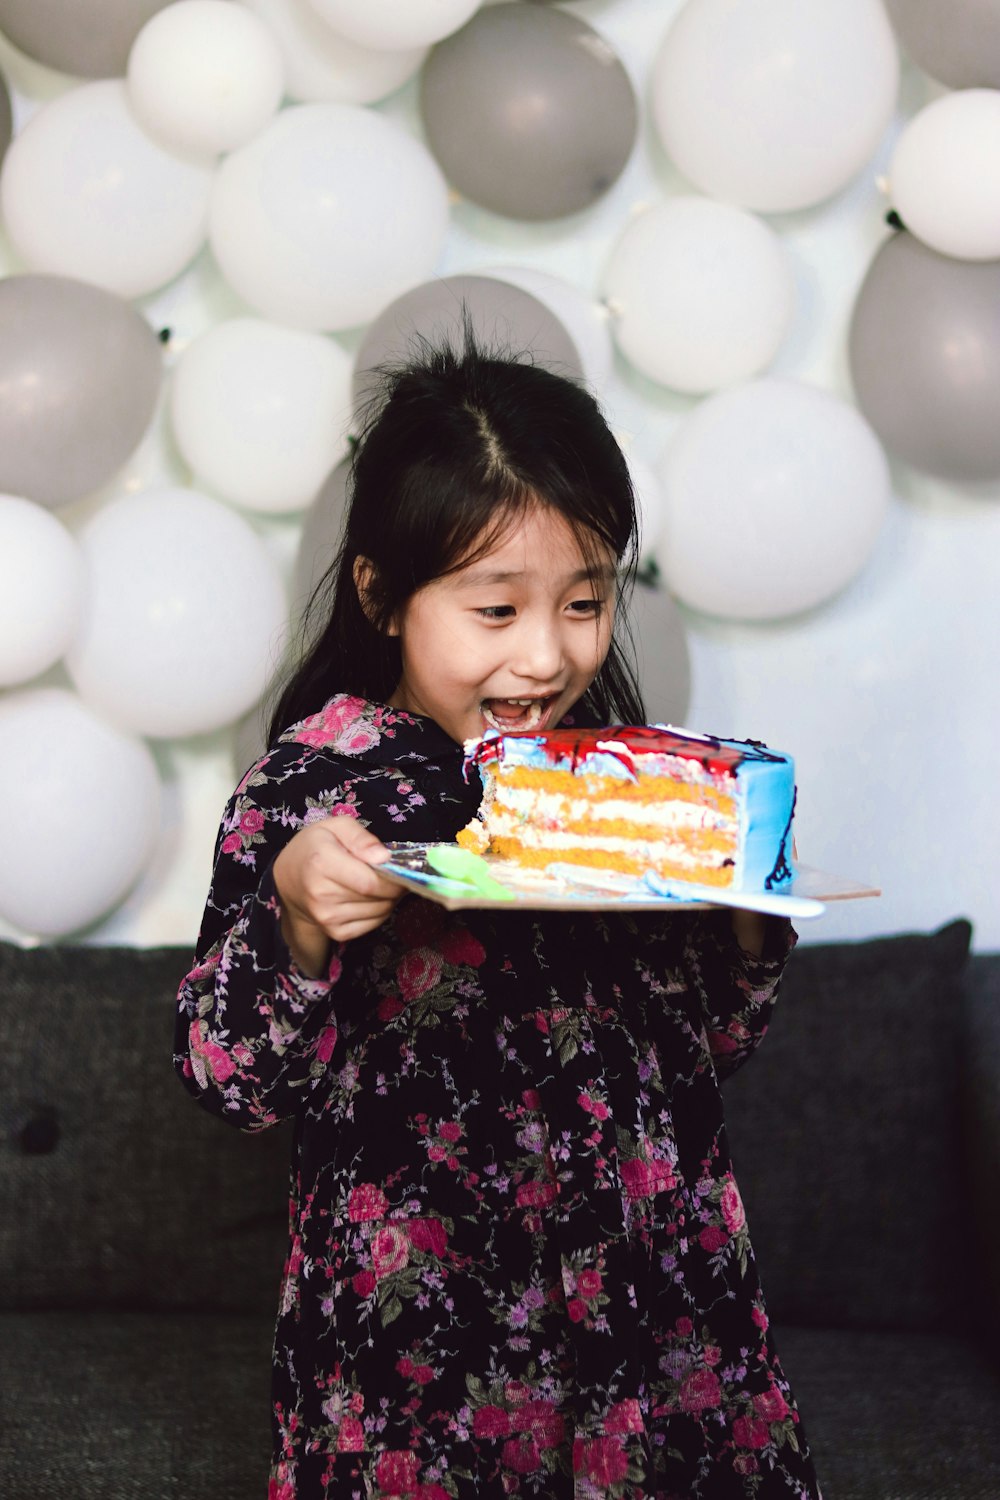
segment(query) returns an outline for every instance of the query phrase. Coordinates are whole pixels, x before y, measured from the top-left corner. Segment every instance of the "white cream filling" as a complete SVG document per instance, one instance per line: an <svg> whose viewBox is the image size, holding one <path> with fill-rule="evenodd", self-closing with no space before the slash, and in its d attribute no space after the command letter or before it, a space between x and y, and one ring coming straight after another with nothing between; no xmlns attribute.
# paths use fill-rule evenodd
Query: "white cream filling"
<svg viewBox="0 0 1000 1500"><path fill-rule="evenodd" d="M596 802L583 798L569 798L563 793L544 792L533 788L501 787L497 786L493 807L498 813L501 808L513 818L533 822L538 818L558 825L588 817L593 820L622 819L663 830L676 829L680 830L703 829L724 830L733 826L733 819L716 809L682 800L665 800L644 804L615 800Z"/></svg>

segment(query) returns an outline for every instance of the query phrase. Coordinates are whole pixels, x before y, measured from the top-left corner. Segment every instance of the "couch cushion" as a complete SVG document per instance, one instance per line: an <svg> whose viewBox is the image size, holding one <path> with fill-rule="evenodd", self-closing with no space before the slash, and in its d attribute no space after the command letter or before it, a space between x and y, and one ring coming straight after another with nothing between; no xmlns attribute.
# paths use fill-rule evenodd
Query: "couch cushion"
<svg viewBox="0 0 1000 1500"><path fill-rule="evenodd" d="M970 924L960 920L932 934L798 948L790 959L772 1027L758 1054L725 1088L731 1148L769 1307L774 1318L795 1323L861 1327L946 1328L967 1312L971 1255L961 1167L959 1048L962 974L970 938Z"/></svg>
<svg viewBox="0 0 1000 1500"><path fill-rule="evenodd" d="M269 1387L272 1322L259 1316L44 1313L0 1314L0 1387L4 1392L4 1419L0 1427L0 1472L4 1495L35 1500L248 1500L266 1495L270 1456Z"/></svg>
<svg viewBox="0 0 1000 1500"><path fill-rule="evenodd" d="M1000 1494L1000 1373L968 1340L945 1334L865 1332L777 1327L776 1340L780 1358L794 1390L826 1500L996 1500Z"/></svg>
<svg viewBox="0 0 1000 1500"><path fill-rule="evenodd" d="M287 1185L291 1135L285 1127L248 1137L199 1108L172 1071L175 990L191 959L181 947L152 950L59 946L26 951L0 942L0 1306L25 1308L106 1306L267 1312L274 1315L287 1236Z"/></svg>

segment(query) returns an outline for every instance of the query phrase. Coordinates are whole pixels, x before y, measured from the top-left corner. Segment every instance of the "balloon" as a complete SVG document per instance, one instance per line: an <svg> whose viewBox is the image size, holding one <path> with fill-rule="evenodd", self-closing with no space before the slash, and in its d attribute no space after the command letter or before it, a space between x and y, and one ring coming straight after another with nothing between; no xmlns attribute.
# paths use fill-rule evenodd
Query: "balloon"
<svg viewBox="0 0 1000 1500"><path fill-rule="evenodd" d="M210 239L219 267L235 291L266 318L313 331L343 329L367 322L393 298L433 273L448 225L447 189L427 148L386 119L369 110L342 104L309 104L285 109L251 142L224 160L218 169L211 210Z"/></svg>
<svg viewBox="0 0 1000 1500"><path fill-rule="evenodd" d="M1000 181L1000 91L970 88L936 99L909 121L896 144L888 173L893 204L909 231L941 254L969 260L1000 259L1000 201L995 193L984 192L984 184Z"/></svg>
<svg viewBox="0 0 1000 1500"><path fill-rule="evenodd" d="M637 135L637 104L627 73L609 44L577 16L518 3L503 3L484 8L463 29L434 48L422 72L420 105L428 142L451 184L469 200L495 212L519 220L552 220L588 208L612 186L626 165Z"/></svg>
<svg viewBox="0 0 1000 1500"><path fill-rule="evenodd" d="M257 511L278 512L300 510L310 503L333 464L344 453L350 417L351 358L341 347L322 335L283 328L252 318L237 318L215 325L194 341L181 356L174 375L171 405L173 429L179 448L199 483L228 500Z"/></svg>
<svg viewBox="0 0 1000 1500"><path fill-rule="evenodd" d="M212 173L207 165L167 153L140 129L129 111L124 82L109 80L85 84L42 105L11 144L0 175L0 200L6 227L16 249L30 268L71 275L131 298L153 291L178 275L198 252L205 238Z"/></svg>
<svg viewBox="0 0 1000 1500"><path fill-rule="evenodd" d="M26 682L56 663L70 644L78 624L83 594L83 561L76 543L59 521L40 506L19 497L0 495L0 687Z"/></svg>
<svg viewBox="0 0 1000 1500"><path fill-rule="evenodd" d="M362 401L370 394L371 374L376 367L404 359L418 337L461 345L463 308L468 312L478 342L487 347L497 346L514 354L530 351L538 362L571 379L582 380L583 371L577 351L566 330L538 299L512 285L484 276L456 275L421 284L389 305L369 327L356 356L354 381L356 396Z"/></svg>
<svg viewBox="0 0 1000 1500"><path fill-rule="evenodd" d="M0 73L0 161L1 163L12 138L13 128L11 101L8 86L4 77Z"/></svg>
<svg viewBox="0 0 1000 1500"><path fill-rule="evenodd" d="M392 50L425 46L438 41L461 27L478 8L483 0L366 0L363 5L356 0L309 0L317 14L338 33L362 46Z"/></svg>
<svg viewBox="0 0 1000 1500"><path fill-rule="evenodd" d="M0 697L0 824L3 828L4 856L0 863L0 915L25 932L45 938L75 932L98 919L125 898L151 854L159 828L160 788L155 763L147 745L105 723L69 691L37 687Z"/></svg>
<svg viewBox="0 0 1000 1500"><path fill-rule="evenodd" d="M753 0L688 0L668 30L652 71L651 92L654 120L664 147L682 173L705 194L762 212L784 212L817 204L843 188L869 161L892 117L898 88L899 60L892 30L879 0Z"/></svg>
<svg viewBox="0 0 1000 1500"><path fill-rule="evenodd" d="M297 629L304 610L316 586L334 560L340 544L346 513L350 459L343 459L330 473L305 516L295 563L292 588L292 612L293 630Z"/></svg>
<svg viewBox="0 0 1000 1500"><path fill-rule="evenodd" d="M0 489L53 507L81 497L111 479L138 445L152 419L162 376L162 348L146 321L122 299L99 288L60 276L20 275L0 279Z"/></svg>
<svg viewBox="0 0 1000 1500"><path fill-rule="evenodd" d="M145 22L171 0L86 0L85 5L76 0L0 0L0 30L23 53L50 68L74 76L104 79L124 74L130 47Z"/></svg>
<svg viewBox="0 0 1000 1500"><path fill-rule="evenodd" d="M276 564L248 523L221 503L192 490L165 489L122 498L107 505L82 526L79 536L87 567L87 592L81 629L65 661L81 698L120 727L153 737L174 737L203 733L231 723L258 699L280 653L286 618L284 591Z"/></svg>
<svg viewBox="0 0 1000 1500"><path fill-rule="evenodd" d="M213 155L231 150L255 136L279 108L284 90L284 66L279 48L264 23L229 0L177 0L146 23L129 52L127 80L129 102L140 125L169 150Z"/></svg>
<svg viewBox="0 0 1000 1500"><path fill-rule="evenodd" d="M691 680L689 653L680 614L675 603L665 588L637 580L632 596L630 612L633 638L635 644L639 681L648 721L684 724L689 705Z"/></svg>
<svg viewBox="0 0 1000 1500"><path fill-rule="evenodd" d="M869 556L886 513L890 491L888 466L880 445L863 417L852 407L827 392L794 381L763 378L706 399L682 419L659 467L666 499L664 527L655 558L672 592L692 608L730 620L779 619L813 607L835 595L857 574Z"/></svg>
<svg viewBox="0 0 1000 1500"><path fill-rule="evenodd" d="M559 277L533 267L509 265L486 270L483 274L520 288L536 298L560 321L576 347L587 383L592 391L599 393L607 386L613 371L613 351L608 310L588 293Z"/></svg>
<svg viewBox="0 0 1000 1500"><path fill-rule="evenodd" d="M1000 264L964 262L942 256L903 232L884 242L868 269L854 306L849 337L850 366L857 403L890 451L916 468L951 480L974 481L1000 479Z"/></svg>
<svg viewBox="0 0 1000 1500"><path fill-rule="evenodd" d="M900 41L916 63L933 77L955 89L979 86L1000 88L1000 11L995 0L885 0L887 10Z"/></svg>
<svg viewBox="0 0 1000 1500"><path fill-rule="evenodd" d="M242 4L266 22L282 54L285 66L287 94L299 102L337 102L361 104L376 102L396 90L419 70L428 52L427 46L389 52L363 47L331 30L307 0L241 0Z"/></svg>
<svg viewBox="0 0 1000 1500"><path fill-rule="evenodd" d="M794 310L794 280L789 260L779 238L765 223L737 207L704 198L678 196L631 219L616 242L603 277L603 290L612 314L612 332L623 354L641 373L680 392L703 393L750 378L772 362L788 329Z"/></svg>
<svg viewBox="0 0 1000 1500"><path fill-rule="evenodd" d="M663 530L665 503L662 484L657 473L652 466L625 447L624 452L633 487L640 526L640 549L642 557L646 558L654 555Z"/></svg>

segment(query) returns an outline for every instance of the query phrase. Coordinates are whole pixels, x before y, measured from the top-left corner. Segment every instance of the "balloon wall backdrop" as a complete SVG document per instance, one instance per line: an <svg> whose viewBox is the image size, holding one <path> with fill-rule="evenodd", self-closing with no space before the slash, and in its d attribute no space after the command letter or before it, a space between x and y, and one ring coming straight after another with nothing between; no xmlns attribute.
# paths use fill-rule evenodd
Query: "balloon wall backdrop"
<svg viewBox="0 0 1000 1500"><path fill-rule="evenodd" d="M889 886L895 858L903 894L863 917L876 931L973 910L989 880L945 859L954 909L898 836L900 796L918 841L929 770L897 753L928 714L956 780L997 694L970 660L991 603L979 597L1000 537L1000 199L985 186L1000 179L1000 2L984 0L365 0L0 0L0 933L30 939L193 940L219 812L234 780L261 750L264 695L336 550L349 494L351 439L376 367L471 320L479 336L587 383L603 404L630 466L642 522L642 562L632 607L639 670L651 717L775 742L800 757L801 843L814 839L814 863ZM969 837L995 850L1000 829L975 817Z"/></svg>

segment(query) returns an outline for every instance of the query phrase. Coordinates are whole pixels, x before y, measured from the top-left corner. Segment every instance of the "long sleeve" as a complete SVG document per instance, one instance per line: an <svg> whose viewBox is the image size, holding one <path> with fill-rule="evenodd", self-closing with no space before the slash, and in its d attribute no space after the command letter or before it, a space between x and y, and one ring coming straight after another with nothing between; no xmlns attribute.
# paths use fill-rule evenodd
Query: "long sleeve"
<svg viewBox="0 0 1000 1500"><path fill-rule="evenodd" d="M685 965L701 1005L708 1044L718 1077L727 1078L748 1060L766 1033L776 1000L780 979L788 956L798 938L788 919L768 917L764 945L759 957L744 950L736 940L729 911L715 909L700 916L692 923L685 954Z"/></svg>
<svg viewBox="0 0 1000 1500"><path fill-rule="evenodd" d="M302 752L296 747L285 747L249 772L228 805L218 837L212 883L193 964L179 988L174 1063L185 1087L205 1106L243 1130L257 1131L292 1115L321 1076L336 1041L335 994L341 971L340 949L334 948L327 975L316 980L299 971L280 933L280 905L271 867L279 851L310 817L317 805L308 776L296 776L303 768ZM352 781L344 779L339 787L325 793L319 816L331 811L355 812Z"/></svg>

